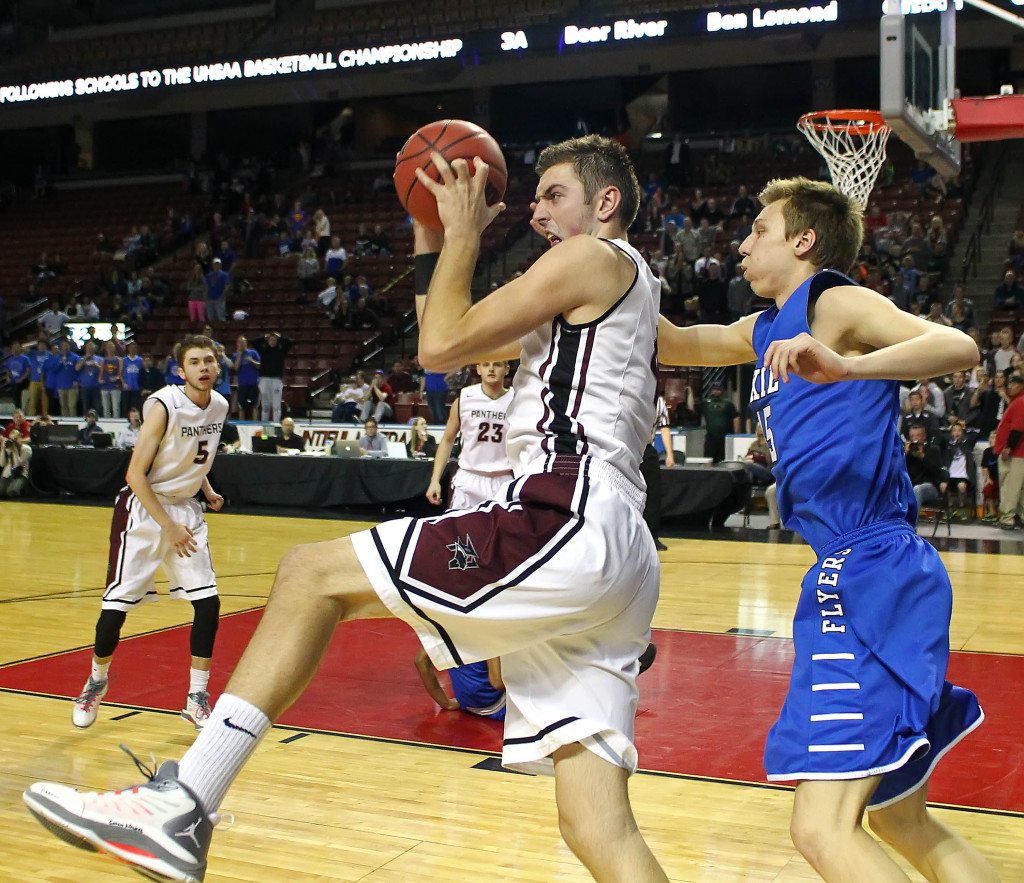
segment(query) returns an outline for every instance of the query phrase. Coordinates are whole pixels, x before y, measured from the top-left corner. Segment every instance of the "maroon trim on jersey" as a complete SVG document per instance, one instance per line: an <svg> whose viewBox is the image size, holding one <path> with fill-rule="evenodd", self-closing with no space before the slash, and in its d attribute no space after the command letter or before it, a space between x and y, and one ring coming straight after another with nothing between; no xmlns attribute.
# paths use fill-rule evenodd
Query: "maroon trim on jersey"
<svg viewBox="0 0 1024 883"><path fill-rule="evenodd" d="M590 329L586 332L587 338L579 370L578 389L571 416L576 426L576 433L581 444L580 453L586 455L589 451L589 442L585 428L577 419L581 406L583 396L587 382L590 363L597 334L597 329Z"/></svg>
<svg viewBox="0 0 1024 883"><path fill-rule="evenodd" d="M130 509L133 493L130 487L125 487L119 493L115 501L115 505L112 517L108 560L107 583L107 591L119 585L122 579L125 554L127 533L131 526L131 518Z"/></svg>

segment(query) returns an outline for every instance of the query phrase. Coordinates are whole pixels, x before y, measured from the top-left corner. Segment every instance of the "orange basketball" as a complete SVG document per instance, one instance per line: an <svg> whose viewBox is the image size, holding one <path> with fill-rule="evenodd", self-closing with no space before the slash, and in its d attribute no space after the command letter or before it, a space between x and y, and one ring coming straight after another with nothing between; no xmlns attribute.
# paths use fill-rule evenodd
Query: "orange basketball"
<svg viewBox="0 0 1024 883"><path fill-rule="evenodd" d="M466 159L473 170L472 159L478 156L489 165L486 199L489 206L499 202L504 195L507 183L507 166L499 145L489 133L478 125L460 120L442 120L425 125L411 136L397 155L394 182L401 203L413 218L428 227L437 230L443 229L438 215L436 199L417 179L414 169L421 168L433 179L440 181L440 176L431 160L431 152L435 150L442 154L449 163L458 158Z"/></svg>

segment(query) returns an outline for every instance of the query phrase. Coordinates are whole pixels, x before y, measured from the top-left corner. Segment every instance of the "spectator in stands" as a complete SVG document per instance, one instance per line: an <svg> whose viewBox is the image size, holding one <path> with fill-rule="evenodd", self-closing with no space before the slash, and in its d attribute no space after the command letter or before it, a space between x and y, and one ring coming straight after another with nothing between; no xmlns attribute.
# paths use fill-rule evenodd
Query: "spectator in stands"
<svg viewBox="0 0 1024 883"><path fill-rule="evenodd" d="M256 409L259 398L259 383L261 362L258 351L249 347L246 336L238 336L236 343L236 350L233 356L233 367L237 377L237 399L239 418L243 420L256 420L257 413Z"/></svg>
<svg viewBox="0 0 1024 883"><path fill-rule="evenodd" d="M665 155L665 172L667 183L673 187L686 187L690 151L688 143L679 132L675 132L671 142L667 145Z"/></svg>
<svg viewBox="0 0 1024 883"><path fill-rule="evenodd" d="M690 217L684 217L678 233L676 235L676 241L681 247L686 260L692 265L702 253L701 236L694 227L694 223Z"/></svg>
<svg viewBox="0 0 1024 883"><path fill-rule="evenodd" d="M982 496L984 509L982 521L990 523L999 521L998 503L999 497L999 457L995 451L996 431L989 433L988 446L982 454L981 463L982 477L985 482L982 489Z"/></svg>
<svg viewBox="0 0 1024 883"><path fill-rule="evenodd" d="M91 410L98 412L102 405L99 384L103 369L103 359L96 353L96 343L92 340L88 340L85 345L84 351L82 356L75 366L78 376L79 394L84 412Z"/></svg>
<svg viewBox="0 0 1024 883"><path fill-rule="evenodd" d="M979 430L982 435L986 435L996 429L1008 402L1008 396L1006 390L1006 375L1000 372L994 375L987 373L983 375L972 397L971 406L975 416L973 426Z"/></svg>
<svg viewBox="0 0 1024 883"><path fill-rule="evenodd" d="M60 404L60 412L62 417L72 417L76 415L79 395L78 386L78 373L76 369L80 357L72 351L71 340L65 339L60 342L59 361L54 367L56 388Z"/></svg>
<svg viewBox="0 0 1024 883"><path fill-rule="evenodd" d="M45 385L44 367L50 356L47 340L41 339L26 354L30 364L30 371L27 400L27 412L31 415L48 414L48 400Z"/></svg>
<svg viewBox="0 0 1024 883"><path fill-rule="evenodd" d="M426 400L430 416L430 422L434 424L444 424L447 419L447 401L448 389L444 373L424 370L420 385L420 395Z"/></svg>
<svg viewBox="0 0 1024 883"><path fill-rule="evenodd" d="M378 426L377 421L371 418L365 421L364 426L364 433L359 440L359 446L363 450L363 456L387 456L388 452L386 439L378 433Z"/></svg>
<svg viewBox="0 0 1024 883"><path fill-rule="evenodd" d="M59 301L53 297L48 308L37 320L39 328L41 334L45 335L47 342L53 339L70 319L69 315L60 309Z"/></svg>
<svg viewBox="0 0 1024 883"><path fill-rule="evenodd" d="M711 245L702 246L702 254L694 263L694 274L697 281L707 278L709 274L709 267L712 263L721 264Z"/></svg>
<svg viewBox="0 0 1024 883"><path fill-rule="evenodd" d="M1008 249L1008 258L1011 268L1018 274L1024 271L1024 230L1019 229L1014 231Z"/></svg>
<svg viewBox="0 0 1024 883"><path fill-rule="evenodd" d="M696 291L700 304L703 317L706 322L724 324L729 323L730 315L726 284L721 275L721 265L716 259L708 262L706 278L698 277L696 285Z"/></svg>
<svg viewBox="0 0 1024 883"><path fill-rule="evenodd" d="M128 424L119 432L115 443L118 448L127 450L135 447L141 427L141 416L138 408L133 407L128 410Z"/></svg>
<svg viewBox="0 0 1024 883"><path fill-rule="evenodd" d="M394 394L408 392L412 392L416 389L416 385L411 374L405 365L401 360L397 360L393 363L391 371L387 376L386 381L391 387Z"/></svg>
<svg viewBox="0 0 1024 883"><path fill-rule="evenodd" d="M384 230L382 225L378 224L373 227L373 232L368 241L371 253L386 256L392 254L393 250L393 246L390 238Z"/></svg>
<svg viewBox="0 0 1024 883"><path fill-rule="evenodd" d="M230 379L233 366L232 362L228 357L224 346L219 343L215 343L215 353L218 364L218 376L214 388L230 402L231 398L231 388Z"/></svg>
<svg viewBox="0 0 1024 883"><path fill-rule="evenodd" d="M101 317L100 309L93 301L91 297L87 295L83 295L80 301L77 319L84 321L98 321Z"/></svg>
<svg viewBox="0 0 1024 883"><path fill-rule="evenodd" d="M15 342L10 345L9 354L5 363L7 374L8 390L15 408L27 407L28 388L31 375L31 363L24 351L22 344Z"/></svg>
<svg viewBox="0 0 1024 883"><path fill-rule="evenodd" d="M325 254L325 264L324 271L326 275L337 278L340 278L342 270L347 260L347 253L341 244L340 238L332 235L330 247Z"/></svg>
<svg viewBox="0 0 1024 883"><path fill-rule="evenodd" d="M967 318L961 305L954 303L952 306L952 310L950 322L953 327L965 333L969 332L973 326Z"/></svg>
<svg viewBox="0 0 1024 883"><path fill-rule="evenodd" d="M331 227L330 220L322 209L317 209L313 217L314 230L317 241L317 253L320 258L324 258L331 245Z"/></svg>
<svg viewBox="0 0 1024 883"><path fill-rule="evenodd" d="M751 480L751 484L757 487L766 488L775 482L772 473L771 450L763 433L760 422L755 422L756 437L750 444L742 460Z"/></svg>
<svg viewBox="0 0 1024 883"><path fill-rule="evenodd" d="M333 423L357 422L357 416L361 409L369 390L364 374L360 371L348 379L348 380L334 398L331 419Z"/></svg>
<svg viewBox="0 0 1024 883"><path fill-rule="evenodd" d="M378 422L393 416L392 404L393 400L393 390L387 382L382 371L376 370L372 378L360 413L360 419L365 423L371 416Z"/></svg>
<svg viewBox="0 0 1024 883"><path fill-rule="evenodd" d="M970 414L972 393L967 383L967 374L963 371L955 371L952 376L952 383L943 393L946 415L954 415L956 419L966 423Z"/></svg>
<svg viewBox="0 0 1024 883"><path fill-rule="evenodd" d="M142 357L142 368L139 374L139 390L143 403L149 395L167 385L164 373L159 367L155 366L151 355L147 354Z"/></svg>
<svg viewBox="0 0 1024 883"><path fill-rule="evenodd" d="M54 343L50 346L47 358L43 365L44 383L47 402L47 412L41 416L47 417L51 414L60 414L60 403L57 383L61 357L61 347L59 343Z"/></svg>
<svg viewBox="0 0 1024 883"><path fill-rule="evenodd" d="M700 219L697 229L697 234L701 244L702 251L706 257L709 251L713 253L716 239L720 228L712 226L706 216Z"/></svg>
<svg viewBox="0 0 1024 883"><path fill-rule="evenodd" d="M271 330L251 343L252 349L256 351L259 357L259 390L262 422L278 422L282 416L282 405L284 366L285 358L295 345L295 341L275 330Z"/></svg>
<svg viewBox="0 0 1024 883"><path fill-rule="evenodd" d="M316 291L320 284L320 276L321 270L319 261L314 247L307 247L302 253L297 265L297 274L301 290L304 294L300 301L305 302L306 296Z"/></svg>
<svg viewBox="0 0 1024 883"><path fill-rule="evenodd" d="M738 219L745 215L752 217L757 213L757 207L754 199L748 194L748 190L746 186L742 184L738 186L737 197L734 201L729 212L729 216L734 219Z"/></svg>
<svg viewBox="0 0 1024 883"><path fill-rule="evenodd" d="M1024 395L1024 376L1013 374L1006 380L1009 402L997 428L994 448L999 457L1000 517L999 526L1005 530L1013 530L1024 524Z"/></svg>
<svg viewBox="0 0 1024 883"><path fill-rule="evenodd" d="M343 292L339 292L333 302L331 311L328 313L333 327L340 330L350 330L352 327L352 304L350 300Z"/></svg>
<svg viewBox="0 0 1024 883"><path fill-rule="evenodd" d="M727 289L727 300L730 317L735 321L751 312L753 300L753 291L745 276L745 269L741 266L737 266L735 274L728 284Z"/></svg>
<svg viewBox="0 0 1024 883"><path fill-rule="evenodd" d="M164 362L164 377L165 385L176 386L184 386L184 380L179 373L179 363L175 357L173 349Z"/></svg>
<svg viewBox="0 0 1024 883"><path fill-rule="evenodd" d="M15 432L20 432L23 438L29 438L30 434L31 421L28 420L24 412L21 408L15 408L13 412L12 418L6 425L2 433L2 437L6 438Z"/></svg>
<svg viewBox="0 0 1024 883"><path fill-rule="evenodd" d="M926 321L949 327L954 323L944 314L942 301L936 298L929 302L927 314L923 317Z"/></svg>
<svg viewBox="0 0 1024 883"><path fill-rule="evenodd" d="M96 410L91 409L86 412L84 417L86 425L80 429L76 440L76 444L82 446L93 446L93 435L103 432L102 428L98 426L98 414Z"/></svg>
<svg viewBox="0 0 1024 883"><path fill-rule="evenodd" d="M327 315L333 316L336 308L336 301L339 295L337 284L335 277L331 276L326 279L325 287L318 293L316 300L317 306L324 310Z"/></svg>
<svg viewBox="0 0 1024 883"><path fill-rule="evenodd" d="M1005 273L1001 284L995 288L993 295L996 310L1016 311L1024 308L1024 289L1017 280L1016 274L1010 270Z"/></svg>
<svg viewBox="0 0 1024 883"><path fill-rule="evenodd" d="M868 234L873 241L887 225L887 217L878 203L873 203L864 218L864 223Z"/></svg>
<svg viewBox="0 0 1024 883"><path fill-rule="evenodd" d="M939 215L934 215L930 221L927 233L927 238L931 252L934 253L939 245L944 251L948 246L948 237L943 218Z"/></svg>
<svg viewBox="0 0 1024 883"><path fill-rule="evenodd" d="M704 456L711 458L712 462L717 463L725 458L725 439L728 434L740 432L740 415L733 402L724 396L724 384L718 380L711 382L709 395L703 400L702 407L705 424Z"/></svg>
<svg viewBox="0 0 1024 883"><path fill-rule="evenodd" d="M973 521L976 478L977 471L973 455L973 439L967 436L965 424L961 421L957 420L950 424L950 438L943 453L944 457L943 464L947 473L949 490L957 507L954 514L960 521Z"/></svg>
<svg viewBox="0 0 1024 883"><path fill-rule="evenodd" d="M948 477L942 465L942 456L937 446L930 442L928 430L924 424L916 424L910 430L910 438L906 445L906 459L907 469L913 488L919 511L925 503L940 500L946 491L948 484Z"/></svg>
<svg viewBox="0 0 1024 883"><path fill-rule="evenodd" d="M116 354L116 350L113 342L109 340L104 342L101 374L99 380L103 418L108 419L121 416L121 394L123 383L123 370L122 361Z"/></svg>
<svg viewBox="0 0 1024 883"><path fill-rule="evenodd" d="M302 452L305 450L305 441L303 437L295 433L295 427L294 420L289 417L285 417L280 422L280 432L274 439L276 446L276 453L280 454L287 453L291 451Z"/></svg>
<svg viewBox="0 0 1024 883"><path fill-rule="evenodd" d="M350 323L352 328L358 330L377 330L380 326L380 317L367 304L367 299L364 297L358 297L351 312Z"/></svg>
<svg viewBox="0 0 1024 883"><path fill-rule="evenodd" d="M1014 346L1013 329L1008 325L999 330L998 335L999 347L990 354L993 373L1003 373L1010 367L1012 358L1017 351Z"/></svg>
<svg viewBox="0 0 1024 883"><path fill-rule="evenodd" d="M296 200L290 213L289 214L288 221L291 245L291 250L296 252L299 251L306 227L309 221L308 215L303 208L301 200Z"/></svg>
<svg viewBox="0 0 1024 883"><path fill-rule="evenodd" d="M110 240L106 233L102 232L97 234L97 242L93 252L96 254L106 254L113 255L117 249L116 245Z"/></svg>
<svg viewBox="0 0 1024 883"><path fill-rule="evenodd" d="M138 354L138 345L133 341L127 345L127 350L122 360L122 378L123 382L122 403L122 412L127 412L134 408L141 410L142 398L139 385L141 372L143 367L143 360Z"/></svg>
<svg viewBox="0 0 1024 883"><path fill-rule="evenodd" d="M206 317L209 322L225 322L227 318L227 301L231 286L230 276L222 268L220 259L214 258L212 262L212 269L206 276L207 289L206 294Z"/></svg>
<svg viewBox="0 0 1024 883"><path fill-rule="evenodd" d="M0 497L21 497L29 483L29 464L32 454L27 435L14 431L0 442Z"/></svg>
<svg viewBox="0 0 1024 883"><path fill-rule="evenodd" d="M910 438L910 430L915 426L923 426L926 430L928 437L933 438L937 435L940 425L938 417L931 411L924 408L922 390L918 388L911 391L908 398L909 410L901 420L900 432L905 440Z"/></svg>

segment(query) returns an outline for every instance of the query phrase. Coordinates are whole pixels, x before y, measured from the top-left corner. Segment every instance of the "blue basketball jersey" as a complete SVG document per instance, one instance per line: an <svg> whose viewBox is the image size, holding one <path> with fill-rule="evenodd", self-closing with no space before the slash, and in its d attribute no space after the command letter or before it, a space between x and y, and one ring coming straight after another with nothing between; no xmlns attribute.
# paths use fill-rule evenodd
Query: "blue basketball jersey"
<svg viewBox="0 0 1024 883"><path fill-rule="evenodd" d="M505 719L505 693L494 688L489 679L486 659L448 669L454 695L462 709L471 713L500 720Z"/></svg>
<svg viewBox="0 0 1024 883"><path fill-rule="evenodd" d="M758 359L751 390L750 407L757 415L772 454L780 516L785 526L796 531L818 552L834 538L871 524L896 519L916 523L916 502L906 469L904 448L898 432L899 405L897 381L885 380L861 380L815 385L791 374L789 384L780 383L764 365L764 355L771 342L810 333L809 315L821 293L832 287L857 284L839 272L825 269L808 279L788 298L780 310L775 304L759 315L751 339Z"/></svg>

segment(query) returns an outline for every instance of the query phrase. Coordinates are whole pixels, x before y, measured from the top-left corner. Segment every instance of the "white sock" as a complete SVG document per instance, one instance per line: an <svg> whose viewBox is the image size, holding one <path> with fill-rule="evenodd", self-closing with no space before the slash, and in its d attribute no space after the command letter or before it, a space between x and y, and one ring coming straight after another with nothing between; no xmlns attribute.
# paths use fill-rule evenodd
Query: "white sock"
<svg viewBox="0 0 1024 883"><path fill-rule="evenodd" d="M207 813L216 812L229 788L271 726L271 722L259 708L235 696L225 693L220 696L209 719L194 743L181 760L179 767L179 779L195 793Z"/></svg>
<svg viewBox="0 0 1024 883"><path fill-rule="evenodd" d="M91 672L90 676L93 681L98 683L107 680L110 662L101 665L93 658L91 665Z"/></svg>
<svg viewBox="0 0 1024 883"><path fill-rule="evenodd" d="M193 667L190 670L190 682L189 693L207 692L210 675L210 671L197 669Z"/></svg>

